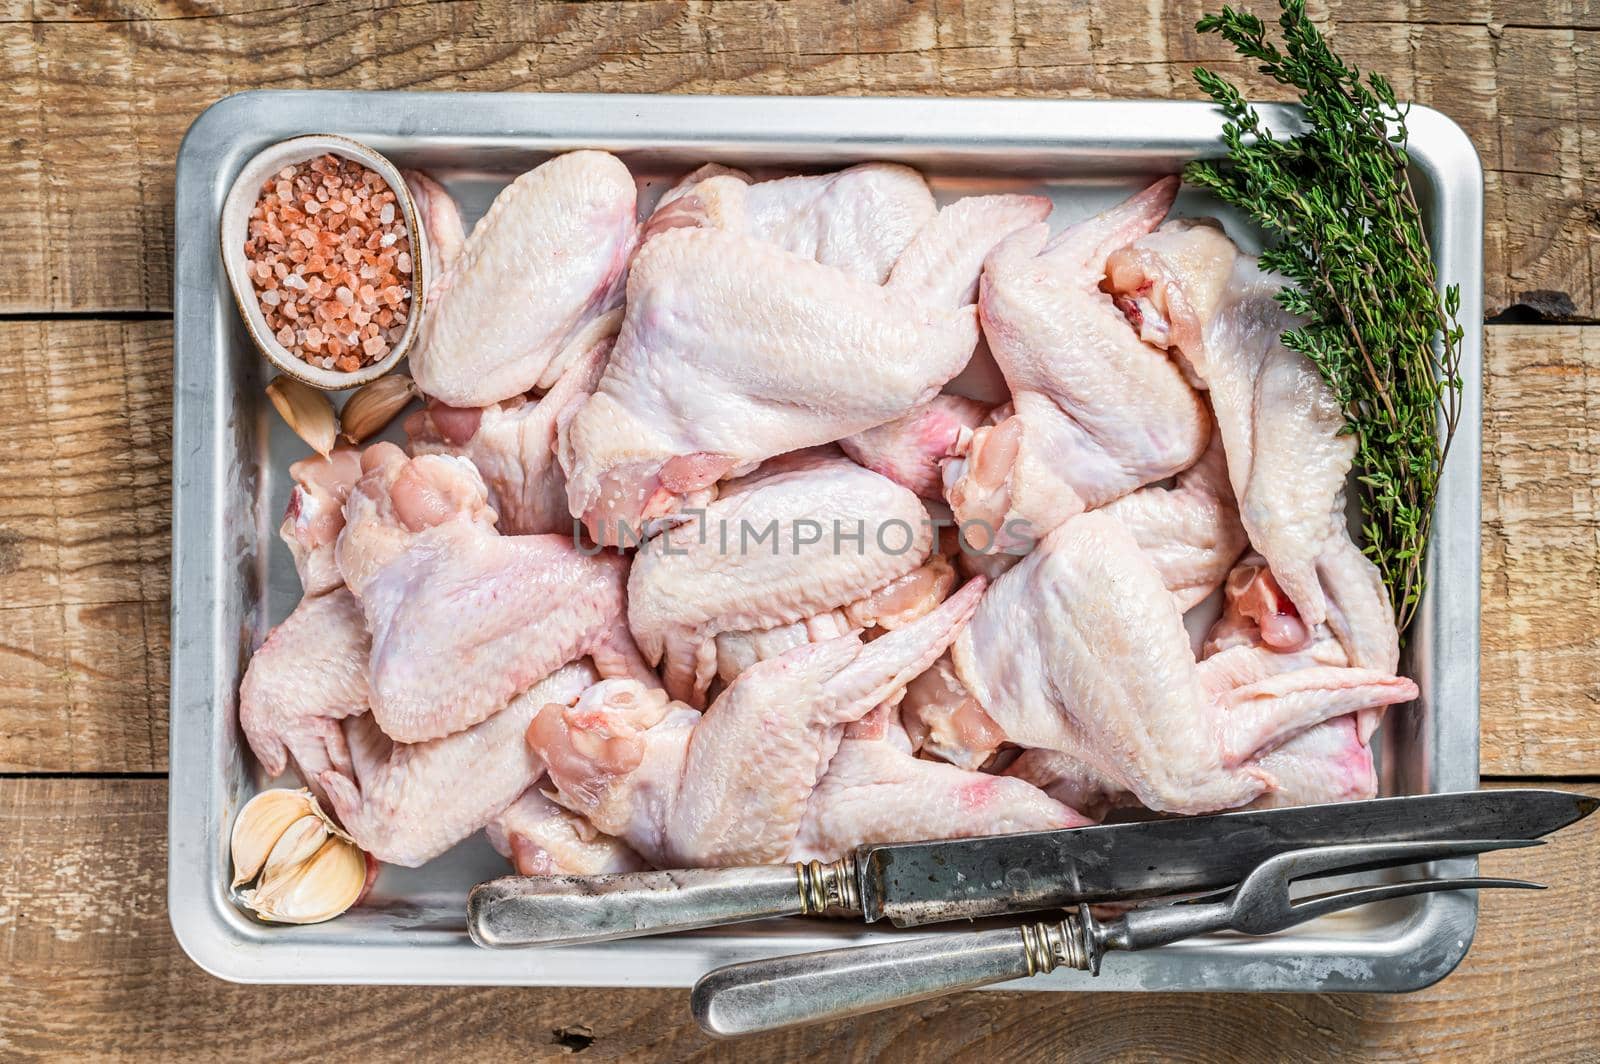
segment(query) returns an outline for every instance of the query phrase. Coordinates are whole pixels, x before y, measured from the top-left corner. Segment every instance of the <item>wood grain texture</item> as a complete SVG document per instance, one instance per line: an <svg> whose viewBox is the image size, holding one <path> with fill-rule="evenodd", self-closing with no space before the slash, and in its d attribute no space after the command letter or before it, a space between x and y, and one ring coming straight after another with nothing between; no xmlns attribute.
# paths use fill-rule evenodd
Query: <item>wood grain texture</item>
<svg viewBox="0 0 1600 1064"><path fill-rule="evenodd" d="M134 771L164 768L166 744L167 565L170 522L171 328L168 322L0 322L0 389L11 415L4 445L0 445L0 771Z"/></svg>
<svg viewBox="0 0 1600 1064"><path fill-rule="evenodd" d="M166 616L170 455L170 325L165 322L0 323L0 392L23 400L11 447L0 448L0 771L163 771L166 766ZM1483 569L1483 770L1486 775L1600 774L1600 425L1600 327L1495 327L1487 328Z"/></svg>
<svg viewBox="0 0 1600 1064"><path fill-rule="evenodd" d="M1407 997L1297 995L967 994L858 1020L729 1043L708 1041L688 1020L686 991L253 987L215 981L180 954L165 913L165 782L156 780L0 780L0 832L9 852L0 874L0 1057L109 1055L176 1060L310 1060L404 1049L407 1059L562 1060L581 1048L584 1060L860 1061L1247 1060L1580 1060L1600 1042L1600 1018L1592 1004L1600 990L1600 896L1588 887L1600 855L1600 834L1591 823L1569 830L1544 849L1486 857L1485 873L1538 879L1557 886L1547 894L1486 894L1473 950L1458 971L1434 988Z"/></svg>
<svg viewBox="0 0 1600 1064"><path fill-rule="evenodd" d="M1600 772L1600 327L1562 328L1490 328L1486 354L1483 497L1482 754L1485 774L1576 774Z"/></svg>
<svg viewBox="0 0 1600 1064"><path fill-rule="evenodd" d="M1072 0L840 0L591 3L337 2L297 5L275 0L9 0L1 5L0 184L10 193L0 228L0 312L169 308L172 165L182 133L204 105L249 86L382 89L996 95L1194 98L1189 70L1197 61L1229 71L1262 96L1282 97L1229 57L1225 45L1191 30L1205 0L1109 5ZM1439 106L1467 129L1484 161L1486 173L1486 305L1490 314L1518 304L1552 317L1600 318L1600 19L1591 0L1543 0L1526 6L1502 0L1355 0L1313 7L1320 18L1334 10L1338 45L1354 62L1390 74L1402 95Z"/></svg>

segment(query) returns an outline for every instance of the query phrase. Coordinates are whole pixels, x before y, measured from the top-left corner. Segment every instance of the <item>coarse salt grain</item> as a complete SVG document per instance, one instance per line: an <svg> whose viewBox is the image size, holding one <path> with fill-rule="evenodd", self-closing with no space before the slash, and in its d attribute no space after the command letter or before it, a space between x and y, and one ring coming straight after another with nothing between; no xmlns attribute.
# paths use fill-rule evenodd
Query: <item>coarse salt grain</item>
<svg viewBox="0 0 1600 1064"><path fill-rule="evenodd" d="M397 207L397 196L379 174L352 161L329 154L283 169L264 183L248 223L245 253L264 319L278 342L311 365L348 372L384 358L403 333L409 314L411 259L409 237Z"/></svg>

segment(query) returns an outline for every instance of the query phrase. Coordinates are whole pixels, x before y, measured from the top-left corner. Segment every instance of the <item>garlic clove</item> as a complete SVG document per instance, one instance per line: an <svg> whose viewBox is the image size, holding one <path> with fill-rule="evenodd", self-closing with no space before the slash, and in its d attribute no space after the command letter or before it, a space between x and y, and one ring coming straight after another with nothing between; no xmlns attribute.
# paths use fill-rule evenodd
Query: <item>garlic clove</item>
<svg viewBox="0 0 1600 1064"><path fill-rule="evenodd" d="M320 922L340 915L358 900L367 883L367 858L359 849L339 838L328 838L311 858L270 876L264 876L257 889L240 891L240 900L265 920L282 923L304 924Z"/></svg>
<svg viewBox="0 0 1600 1064"><path fill-rule="evenodd" d="M293 431L314 450L325 457L335 447L337 426L333 406L326 394L292 377L278 376L267 385L266 392L274 407Z"/></svg>
<svg viewBox="0 0 1600 1064"><path fill-rule="evenodd" d="M420 393L409 376L402 374L390 374L367 383L351 395L340 412L339 419L341 434L350 444L359 445L383 429Z"/></svg>
<svg viewBox="0 0 1600 1064"><path fill-rule="evenodd" d="M355 903L369 886L374 863L329 819L309 790L274 789L257 794L241 811L232 831L231 846L235 866L234 889L255 880L253 888L238 891L238 900L265 920L287 923L313 923L337 916Z"/></svg>
<svg viewBox="0 0 1600 1064"><path fill-rule="evenodd" d="M231 851L235 872L232 886L236 888L256 877L276 845L287 829L308 814L318 812L309 792L304 790L274 789L262 792L251 799L238 814L231 835Z"/></svg>
<svg viewBox="0 0 1600 1064"><path fill-rule="evenodd" d="M263 882L280 876L314 856L329 837L328 829L319 815L308 814L293 823L286 829L273 847L261 869L260 876Z"/></svg>

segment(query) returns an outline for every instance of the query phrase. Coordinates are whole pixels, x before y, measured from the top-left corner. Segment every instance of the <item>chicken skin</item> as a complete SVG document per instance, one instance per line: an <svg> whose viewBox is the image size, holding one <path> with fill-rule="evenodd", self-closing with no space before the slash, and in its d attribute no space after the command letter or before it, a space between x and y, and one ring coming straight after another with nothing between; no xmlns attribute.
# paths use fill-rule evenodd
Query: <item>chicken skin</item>
<svg viewBox="0 0 1600 1064"><path fill-rule="evenodd" d="M1356 666L1393 671L1399 660L1392 608L1377 572L1351 541L1345 517L1344 491L1355 448L1337 401L1309 360L1281 344L1281 333L1301 323L1276 302L1284 281L1264 272L1214 224L1176 220L1113 255L1108 264L1109 283L1146 340L1178 351L1208 391L1217 417L1243 525L1307 628L1329 622Z"/></svg>
<svg viewBox="0 0 1600 1064"><path fill-rule="evenodd" d="M718 481L748 472L768 457L832 441L892 420L928 400L966 364L978 336L974 310L934 307L748 236L707 229L673 229L645 243L631 266L622 330L598 387L561 433L561 462L567 474L569 505L597 542L616 542L651 519L672 514L706 494Z"/></svg>
<svg viewBox="0 0 1600 1064"><path fill-rule="evenodd" d="M364 473L346 505L346 526L336 546L339 566L360 603L372 641L369 670L374 723L393 740L409 744L448 735L483 721L563 664L589 655L602 676L651 677L627 630L623 597L627 566L620 556L586 554L566 536L500 536L494 529L482 482L469 462L431 454L409 459L394 445L377 444L363 454Z"/></svg>
<svg viewBox="0 0 1600 1064"><path fill-rule="evenodd" d="M640 239L645 240L676 227L714 228L748 235L875 284L881 284L912 239L935 214L934 199L921 173L904 166L876 161L821 175L796 176L756 182L741 172L718 167L701 168L669 193L647 221Z"/></svg>
<svg viewBox="0 0 1600 1064"><path fill-rule="evenodd" d="M625 843L598 831L583 818L557 804L543 793L540 785L536 784L486 825L486 835L497 852L511 860L517 874L526 876L566 874L573 875L594 875L642 870L648 867Z"/></svg>
<svg viewBox="0 0 1600 1064"><path fill-rule="evenodd" d="M1158 570L1116 518L1095 511L1071 519L1048 536L1033 553L999 579L951 651L959 677L1012 743L1069 753L1153 810L1192 813L1238 807L1281 786L1254 758L1316 724L1365 707L1407 701L1417 694L1413 682L1376 670L1313 666L1261 676L1230 674L1227 662L1213 658L1197 665L1177 607Z"/></svg>
<svg viewBox="0 0 1600 1064"><path fill-rule="evenodd" d="M890 626L941 601L954 577L946 565L924 570L933 546L932 525L921 502L911 492L827 449L773 459L752 475L729 483L721 496L693 521L672 529L636 553L628 583L629 625L645 659L658 666L670 696L699 708L715 676L731 681L743 667L798 645L874 624Z"/></svg>
<svg viewBox="0 0 1600 1064"><path fill-rule="evenodd" d="M407 418L405 426L412 454L456 455L469 459L484 481L489 501L498 516L496 527L505 535L572 533L575 525L568 511L565 477L556 456L557 426L560 415L592 392L604 368L613 341L609 336L580 357L543 396L535 400L521 396L478 409L461 409L434 403Z"/></svg>
<svg viewBox="0 0 1600 1064"><path fill-rule="evenodd" d="M1117 518L1156 570L1180 613L1192 608L1221 586L1247 542L1234 505L1219 441L1214 436L1200 462L1181 473L1172 488L1152 484L1114 502L1100 511ZM947 655L909 685L901 716L915 750L971 770L986 765L1006 740L1006 735L957 676L954 665ZM1050 792L1083 813L1104 805L1099 785L1060 787L1053 784ZM1028 780L1053 779L1061 773L1052 769ZM963 560L1006 557L963 554Z"/></svg>
<svg viewBox="0 0 1600 1064"><path fill-rule="evenodd" d="M977 770L985 766L1006 741L1005 733L985 711L958 676L950 655L946 654L910 683L900 707L901 721L912 750L970 770Z"/></svg>
<svg viewBox="0 0 1600 1064"><path fill-rule="evenodd" d="M1035 748L1023 750L1004 770L1003 775L1032 784L1053 799L1078 811L1093 822L1101 822L1113 809L1139 805L1133 795L1111 779L1072 755L1055 750Z"/></svg>
<svg viewBox="0 0 1600 1064"><path fill-rule="evenodd" d="M415 170L402 170L402 175L424 231L424 245L430 285L423 302L425 307L431 309L443 292L444 280L465 246L465 232L458 206L446 189L427 173Z"/></svg>
<svg viewBox="0 0 1600 1064"><path fill-rule="evenodd" d="M982 534L966 534L974 550L1021 553L1067 518L1174 474L1196 462L1207 442L1208 424L1203 405L1165 352L1142 342L1109 297L1099 290L1108 255L1154 229L1170 208L1179 182L1169 177L1106 212L1070 226L1052 240L1045 225L1031 226L1007 238L991 253L984 268L979 305L985 335L1010 389L1014 412L999 424L974 431L960 456L945 465L946 496L960 523Z"/></svg>
<svg viewBox="0 0 1600 1064"><path fill-rule="evenodd" d="M1223 614L1206 638L1200 670L1207 691L1224 698L1228 692L1275 676L1318 667L1344 668L1349 662L1341 646L1324 625L1308 635L1294 651L1277 651L1262 640L1257 617L1271 624L1282 618L1271 607L1281 595L1259 555L1250 555L1229 574L1226 584L1227 602ZM1368 707L1316 724L1255 758L1255 763L1275 781L1275 785L1246 806L1261 808L1363 799L1375 796L1378 783L1363 721L1374 710ZM1031 782L1053 797L1097 820L1114 808L1138 805L1136 797L1108 776L1070 754L1053 750L1027 749L1008 766L1005 773Z"/></svg>
<svg viewBox="0 0 1600 1064"><path fill-rule="evenodd" d="M1199 604L1219 588L1248 544L1229 482L1220 436L1213 433L1210 444L1198 463L1178 475L1174 488L1150 485L1108 504L1102 511L1116 518L1131 534L1135 542L1155 566L1182 613Z"/></svg>
<svg viewBox="0 0 1600 1064"><path fill-rule="evenodd" d="M445 276L410 357L411 372L424 394L454 407L483 407L537 388L550 389L567 365L595 342L589 328L616 304L636 236L636 186L626 167L612 155L595 151L575 151L549 160L506 186L474 229Z"/></svg>
<svg viewBox="0 0 1600 1064"><path fill-rule="evenodd" d="M979 336L969 297L985 254L1001 236L1049 212L1041 197L996 196L964 201L942 211L919 231L884 285L877 285L740 231L676 228L648 240L631 268L623 330L595 394L562 432L562 463L568 474L570 507L598 542L621 542L626 531L707 500L717 481L748 472L765 458L847 437L893 420L928 402L967 364Z"/></svg>
<svg viewBox="0 0 1600 1064"><path fill-rule="evenodd" d="M529 730L529 744L546 763L561 802L607 833L618 836L657 867L710 866L773 862L783 859L797 838L809 799L839 744L846 726L899 695L906 682L939 656L970 617L983 591L982 580L970 583L933 612L907 626L864 644L856 634L799 647L745 670L703 714L638 683L612 680L589 689L575 707L547 706Z"/></svg>
<svg viewBox="0 0 1600 1064"><path fill-rule="evenodd" d="M847 729L825 775L808 799L801 829L788 855L789 861L834 860L858 845L1000 834L1079 827L1091 821L1021 779L991 775L913 756L905 733L893 722L893 714L880 710Z"/></svg>
<svg viewBox="0 0 1600 1064"><path fill-rule="evenodd" d="M941 462L953 456L964 431L969 432L984 423L990 411L988 404L960 396L940 394L927 403L896 419L839 441L840 447L859 464L911 490L924 499L944 500Z"/></svg>
<svg viewBox="0 0 1600 1064"><path fill-rule="evenodd" d="M316 596L341 587L344 582L335 562L335 543L344 525L343 504L361 474L360 451L337 446L327 457L312 456L291 464L289 473L294 482L279 533L293 557L304 595Z"/></svg>
<svg viewBox="0 0 1600 1064"><path fill-rule="evenodd" d="M307 595L284 621L271 631L246 668L239 695L239 725L256 758L270 776L280 776L292 765L304 782L322 798L319 776L326 770L349 771L350 755L339 723L346 718L368 712L369 690L366 668L370 643L359 606L349 591L341 587L321 595Z"/></svg>
<svg viewBox="0 0 1600 1064"><path fill-rule="evenodd" d="M483 722L445 737L412 744L394 743L366 713L343 722L350 755L348 767L326 769L318 778L340 823L362 849L383 862L415 868L480 829L520 797L544 772L544 766L521 741L531 720L548 704L570 705L599 677L588 664L579 662L556 670Z"/></svg>

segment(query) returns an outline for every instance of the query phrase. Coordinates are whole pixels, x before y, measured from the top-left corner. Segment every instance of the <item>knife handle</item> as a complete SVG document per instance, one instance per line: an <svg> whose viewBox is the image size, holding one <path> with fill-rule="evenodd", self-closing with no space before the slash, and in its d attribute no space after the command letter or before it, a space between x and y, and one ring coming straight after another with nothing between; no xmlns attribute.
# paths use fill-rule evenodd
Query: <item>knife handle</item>
<svg viewBox="0 0 1600 1064"><path fill-rule="evenodd" d="M951 993L1046 973L1062 966L1090 970L1090 952L1078 918L1068 915L1065 919L1010 928L933 936L905 937L888 943L752 961L717 968L700 979L691 992L691 1010L698 1024L711 1036L732 1037L814 1022L833 1021Z"/></svg>
<svg viewBox="0 0 1600 1064"><path fill-rule="evenodd" d="M860 913L854 857L829 864L818 862L730 868L669 870L586 876L504 877L475 886L468 897L467 930L475 942L486 947L560 946L591 943L828 910Z"/></svg>

